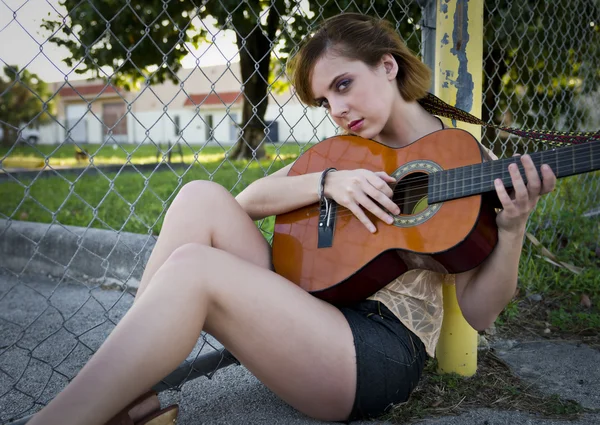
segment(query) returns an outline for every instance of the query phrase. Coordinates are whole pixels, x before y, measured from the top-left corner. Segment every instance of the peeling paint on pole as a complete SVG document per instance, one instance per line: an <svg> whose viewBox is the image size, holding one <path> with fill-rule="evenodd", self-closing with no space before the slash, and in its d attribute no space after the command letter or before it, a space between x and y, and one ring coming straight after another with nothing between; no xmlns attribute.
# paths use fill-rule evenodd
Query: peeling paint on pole
<svg viewBox="0 0 600 425"><path fill-rule="evenodd" d="M437 0L436 32L435 76L435 94L445 101L476 116L481 118L482 78L483 46L483 0ZM469 131L479 140L481 136L481 128L474 125L453 121L452 125Z"/></svg>
<svg viewBox="0 0 600 425"><path fill-rule="evenodd" d="M456 81L457 90L456 101L456 106L462 110L471 111L473 104L473 100L474 82L468 66L467 46L469 42L468 12L469 4L469 0L458 0L454 16L454 27L452 35L452 45L451 51L458 59L458 75Z"/></svg>

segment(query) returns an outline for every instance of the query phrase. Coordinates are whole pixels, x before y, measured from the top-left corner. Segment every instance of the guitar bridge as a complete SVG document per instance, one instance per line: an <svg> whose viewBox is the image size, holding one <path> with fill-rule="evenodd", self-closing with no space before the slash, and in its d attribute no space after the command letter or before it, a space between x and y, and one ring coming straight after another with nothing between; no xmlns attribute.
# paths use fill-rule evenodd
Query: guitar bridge
<svg viewBox="0 0 600 425"><path fill-rule="evenodd" d="M324 200L320 206L318 232L318 248L324 248L331 247L333 242L333 236L335 225L337 204L333 199L323 198Z"/></svg>

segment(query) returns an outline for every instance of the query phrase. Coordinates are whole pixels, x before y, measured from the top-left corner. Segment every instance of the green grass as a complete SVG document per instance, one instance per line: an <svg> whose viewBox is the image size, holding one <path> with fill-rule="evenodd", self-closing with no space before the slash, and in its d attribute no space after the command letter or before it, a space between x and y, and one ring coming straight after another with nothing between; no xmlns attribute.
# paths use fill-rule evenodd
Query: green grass
<svg viewBox="0 0 600 425"><path fill-rule="evenodd" d="M546 249L558 257L561 262L570 264L583 269L579 275L546 261L541 249L528 242L525 243L519 273L519 294L505 309L499 321L500 325L509 325L515 323L543 330L547 329L558 335L563 333L576 334L584 333L597 335L600 330L600 223L598 216L588 218L582 217L585 212L600 206L600 172L595 172L585 176L570 177L559 181L559 190L552 197L552 202L547 202L545 210L539 209L531 216L530 230ZM530 301L530 295L541 295L542 301ZM582 302L582 297L587 297L591 302L591 307Z"/></svg>
<svg viewBox="0 0 600 425"><path fill-rule="evenodd" d="M220 147L207 147L198 152L190 153L191 149L184 153L187 166L153 173L147 171L143 175L137 172L109 173L105 175L85 175L78 179L75 174L65 174L63 178L58 177L33 179L21 179L20 183L8 182L0 184L0 217L47 223L54 220L66 225L100 228L138 233L160 233L164 214L179 189L186 183L193 180L214 180L236 195L253 181L277 170L293 161L302 150L302 146L289 144L281 146L268 145L267 158L260 161L237 161L225 160L226 153ZM124 163L127 158L134 164L152 163L156 162L154 146L130 146L128 151L91 145L86 147L89 152L95 152L94 164ZM39 146L44 155L51 155L51 160L70 159L73 155L73 146L64 146L58 149L50 146ZM8 158L38 158L40 154L31 148L19 148L9 153ZM272 217L264 225L272 228ZM180 159L174 155L173 163Z"/></svg>

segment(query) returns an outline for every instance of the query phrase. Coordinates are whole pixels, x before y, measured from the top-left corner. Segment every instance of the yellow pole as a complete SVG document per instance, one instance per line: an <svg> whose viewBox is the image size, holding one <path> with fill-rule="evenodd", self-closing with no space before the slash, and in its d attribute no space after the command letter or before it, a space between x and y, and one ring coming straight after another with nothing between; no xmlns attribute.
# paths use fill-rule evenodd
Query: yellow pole
<svg viewBox="0 0 600 425"><path fill-rule="evenodd" d="M443 100L481 118L483 46L483 0L437 0L436 13L436 24L434 84L434 93ZM466 376L475 375L477 368L477 333L464 319L458 304L454 285L444 284L443 292L444 298L444 315L440 338L436 351L438 362L438 371L444 373L456 373ZM481 139L481 127L452 120L444 120L447 125L467 130L479 140Z"/></svg>

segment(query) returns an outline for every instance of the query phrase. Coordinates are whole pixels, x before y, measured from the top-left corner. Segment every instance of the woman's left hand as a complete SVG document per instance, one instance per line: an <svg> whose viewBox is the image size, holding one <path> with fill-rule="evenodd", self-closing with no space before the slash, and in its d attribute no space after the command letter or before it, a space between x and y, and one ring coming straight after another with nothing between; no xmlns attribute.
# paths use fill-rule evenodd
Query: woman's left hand
<svg viewBox="0 0 600 425"><path fill-rule="evenodd" d="M509 195L501 179L496 179L494 183L498 197L502 204L503 209L496 217L499 232L505 231L515 233L523 233L529 216L534 209L541 195L546 194L554 190L556 183L556 179L555 175L549 166L545 164L541 166L541 179L530 156L524 154L521 159L527 180L527 184L525 184L516 163L508 165L513 187L513 192Z"/></svg>

